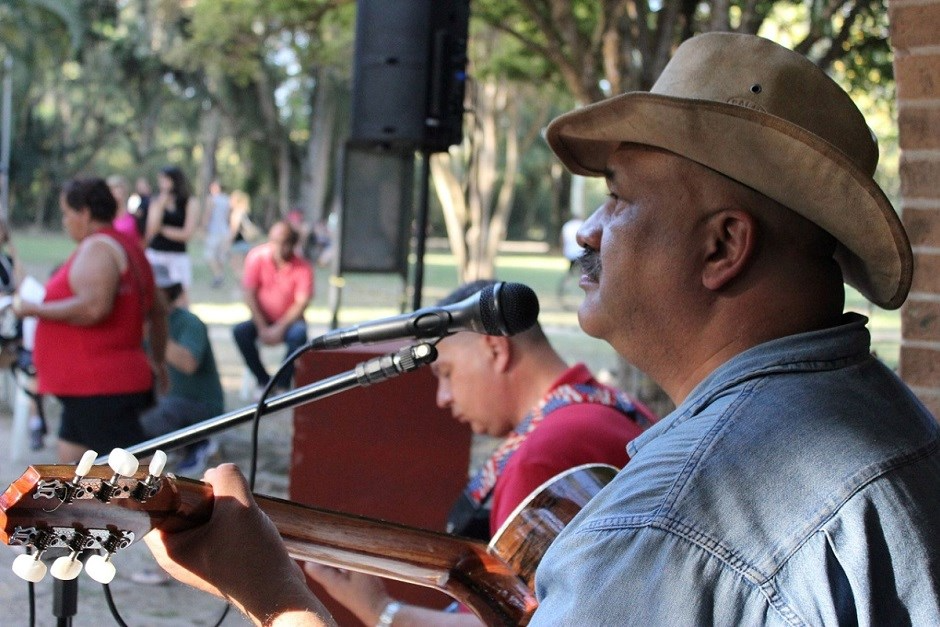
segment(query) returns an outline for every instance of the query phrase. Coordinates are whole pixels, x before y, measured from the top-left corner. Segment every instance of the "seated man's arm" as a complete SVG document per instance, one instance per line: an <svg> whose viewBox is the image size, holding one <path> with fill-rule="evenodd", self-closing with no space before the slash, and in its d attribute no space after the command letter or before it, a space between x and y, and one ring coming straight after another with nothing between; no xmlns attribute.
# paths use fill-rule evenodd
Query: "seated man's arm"
<svg viewBox="0 0 940 627"><path fill-rule="evenodd" d="M188 349L184 346L169 338L166 348L166 362L175 369L185 374L190 375L194 373L200 364Z"/></svg>
<svg viewBox="0 0 940 627"><path fill-rule="evenodd" d="M312 298L312 285L313 277L311 269L307 266L304 272L300 272L294 279L294 301L284 314L270 324L267 331L259 334L263 342L271 344L281 343L290 326L303 318L304 312Z"/></svg>
<svg viewBox="0 0 940 627"><path fill-rule="evenodd" d="M352 612L361 621L367 625L377 625L381 616L393 599L389 595L381 578L313 563L306 563L303 568L309 576L318 583L337 601ZM438 626L456 627L463 626L478 626L483 624L472 612L452 613L410 604L402 603L394 614L392 624L397 627Z"/></svg>

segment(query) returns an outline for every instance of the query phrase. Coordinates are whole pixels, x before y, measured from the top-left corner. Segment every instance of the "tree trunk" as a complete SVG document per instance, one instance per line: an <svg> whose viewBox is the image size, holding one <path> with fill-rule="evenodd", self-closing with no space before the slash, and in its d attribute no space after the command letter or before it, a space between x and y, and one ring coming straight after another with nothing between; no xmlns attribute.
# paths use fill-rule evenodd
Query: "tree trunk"
<svg viewBox="0 0 940 627"><path fill-rule="evenodd" d="M430 165L433 184L443 212L448 240L454 258L458 276L457 280L461 283L467 280L466 272L467 264L467 246L465 236L465 229L467 214L467 209L463 190L451 166L452 156L448 153L439 153L431 156Z"/></svg>
<svg viewBox="0 0 940 627"><path fill-rule="evenodd" d="M213 106L207 110L202 119L202 130L203 158L200 164L198 176L196 183L196 196L200 201L203 213L208 210L208 190L211 183L217 174L217 160L216 155L220 141L221 127L221 113L219 109Z"/></svg>
<svg viewBox="0 0 940 627"><path fill-rule="evenodd" d="M337 113L336 90L334 81L328 71L320 69L315 74L316 82L311 110L310 125L310 133L304 166L303 185L301 192L302 206L306 216L313 224L321 220L328 214L327 202L330 197L330 176L332 163L331 154L333 148Z"/></svg>

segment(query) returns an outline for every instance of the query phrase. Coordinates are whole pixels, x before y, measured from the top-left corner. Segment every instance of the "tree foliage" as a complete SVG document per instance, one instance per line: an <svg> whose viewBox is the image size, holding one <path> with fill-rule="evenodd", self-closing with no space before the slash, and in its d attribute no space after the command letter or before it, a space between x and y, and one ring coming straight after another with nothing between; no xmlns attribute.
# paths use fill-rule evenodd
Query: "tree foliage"
<svg viewBox="0 0 940 627"><path fill-rule="evenodd" d="M543 80L559 80L578 103L586 104L623 91L648 89L658 76L680 42L696 34L713 31L728 31L761 34L787 21L791 46L815 61L825 70L831 70L836 62L849 60L857 66L877 64L881 73L887 69L883 62L888 56L886 5L883 0L710 0L703 2L683 0L519 0L512 2L497 0L478 0L474 8L476 17L494 29L505 32L533 57L546 61L539 69ZM845 76L860 86L870 85L861 71Z"/></svg>
<svg viewBox="0 0 940 627"><path fill-rule="evenodd" d="M204 185L213 174L252 193L256 206L274 215L301 201L318 217L330 209L343 137L353 46L355 0L0 0L0 55L14 57L14 133L12 183L14 218L50 222L57 184L66 176L84 172L150 175L165 163L175 163ZM885 0L472 0L469 101L464 144L438 157L442 206L448 208L453 240L465 254L472 274L489 273L498 241L510 232L515 237L543 237L551 241L569 203L568 183L539 138L539 129L559 111L629 89L648 89L680 40L711 29L761 33L800 49L851 86L889 102L892 86Z"/></svg>

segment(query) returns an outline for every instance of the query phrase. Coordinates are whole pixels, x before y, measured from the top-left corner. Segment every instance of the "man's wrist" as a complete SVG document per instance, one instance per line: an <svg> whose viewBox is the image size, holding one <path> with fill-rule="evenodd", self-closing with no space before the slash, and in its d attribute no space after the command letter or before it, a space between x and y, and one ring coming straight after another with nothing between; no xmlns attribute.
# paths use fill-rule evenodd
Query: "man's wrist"
<svg viewBox="0 0 940 627"><path fill-rule="evenodd" d="M395 616L403 606L403 605L400 601L392 599L385 606L380 614L375 627L389 627L391 626Z"/></svg>

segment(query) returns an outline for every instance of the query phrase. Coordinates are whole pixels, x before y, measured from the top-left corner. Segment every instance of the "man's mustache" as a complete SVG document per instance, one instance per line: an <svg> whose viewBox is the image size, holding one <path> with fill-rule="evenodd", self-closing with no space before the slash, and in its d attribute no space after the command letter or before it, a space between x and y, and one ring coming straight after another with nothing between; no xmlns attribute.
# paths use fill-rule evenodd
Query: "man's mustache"
<svg viewBox="0 0 940 627"><path fill-rule="evenodd" d="M584 248L583 252L578 259L583 274L593 281L598 281L601 273L601 263L598 251L590 248Z"/></svg>

